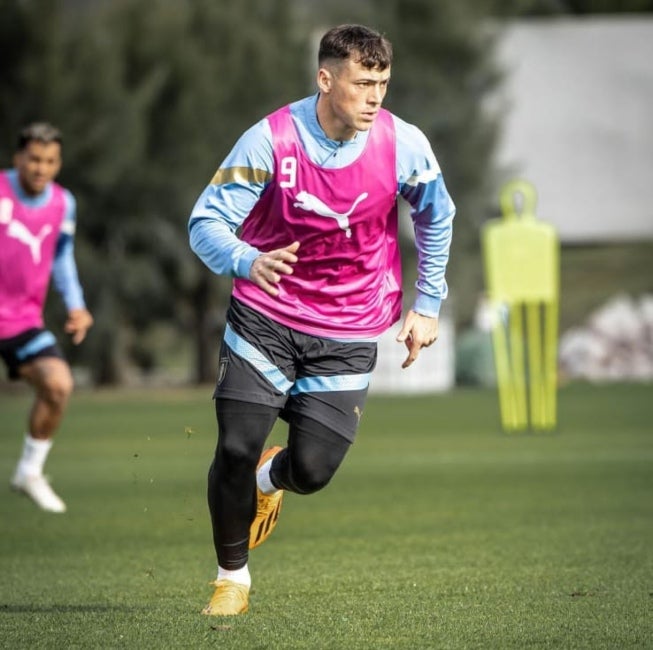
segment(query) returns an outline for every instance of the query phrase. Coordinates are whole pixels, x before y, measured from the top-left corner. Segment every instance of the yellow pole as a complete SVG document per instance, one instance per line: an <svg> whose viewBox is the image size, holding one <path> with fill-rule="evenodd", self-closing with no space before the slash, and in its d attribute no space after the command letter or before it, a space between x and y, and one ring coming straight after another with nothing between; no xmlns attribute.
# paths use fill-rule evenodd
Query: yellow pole
<svg viewBox="0 0 653 650"><path fill-rule="evenodd" d="M499 396L500 413L501 417L502 425L505 430L514 430L518 428L517 413L516 408L514 388L514 383L512 379L512 372L509 363L509 358L507 346L507 328L504 320L499 317L496 324L492 330L492 335Z"/></svg>
<svg viewBox="0 0 653 650"><path fill-rule="evenodd" d="M510 312L510 349L512 365L513 383L514 389L516 413L516 425L519 429L527 427L528 419L525 376L524 353L523 317L521 304L512 305Z"/></svg>
<svg viewBox="0 0 653 650"><path fill-rule="evenodd" d="M558 313L559 305L558 301L552 301L545 307L545 329L546 337L545 348L546 352L545 361L545 379L546 385L547 405L545 423L545 428L550 429L555 428L557 424L557 354L558 328Z"/></svg>
<svg viewBox="0 0 653 650"><path fill-rule="evenodd" d="M528 362L530 409L530 417L533 428L541 428L545 419L544 412L545 405L544 400L543 364L542 355L542 335L540 317L540 307L539 303L529 302L526 307L528 315Z"/></svg>

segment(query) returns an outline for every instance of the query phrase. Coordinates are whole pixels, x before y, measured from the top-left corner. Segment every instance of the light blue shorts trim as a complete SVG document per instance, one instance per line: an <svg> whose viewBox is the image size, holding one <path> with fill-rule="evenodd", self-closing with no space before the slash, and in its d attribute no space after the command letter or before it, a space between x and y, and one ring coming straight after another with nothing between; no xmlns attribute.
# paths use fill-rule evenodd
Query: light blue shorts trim
<svg viewBox="0 0 653 650"><path fill-rule="evenodd" d="M16 358L20 361L35 355L42 350L56 344L56 340L53 334L48 331L44 331L31 340L25 345L17 350L15 353Z"/></svg>

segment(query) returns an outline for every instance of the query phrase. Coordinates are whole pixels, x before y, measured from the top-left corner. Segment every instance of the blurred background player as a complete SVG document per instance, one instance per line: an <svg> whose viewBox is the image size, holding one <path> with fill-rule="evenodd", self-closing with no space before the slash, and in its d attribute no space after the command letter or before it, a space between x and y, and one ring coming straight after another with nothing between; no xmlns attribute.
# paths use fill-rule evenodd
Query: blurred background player
<svg viewBox="0 0 653 650"><path fill-rule="evenodd" d="M58 347L54 335L44 328L43 311L50 279L62 297L68 313L64 328L72 337L73 343L80 344L94 320L86 308L74 258L73 239L76 219L74 199L70 192L54 182L62 164L61 150L62 142L60 131L48 123L34 123L24 128L19 135L13 169L0 172L0 353L7 367L10 379L23 379L33 387L35 396L28 420L22 453L11 481L12 488L29 496L41 509L53 512L65 512L66 505L53 490L42 471L52 444L52 438L60 423L73 387L73 380L69 366Z"/></svg>
<svg viewBox="0 0 653 650"><path fill-rule="evenodd" d="M370 375L376 363L377 338L402 316L401 268L397 227L399 194L410 204L418 252L418 277L415 303L407 312L397 340L409 349L404 368L437 339L439 307L447 292L445 277L455 211L430 145L420 130L381 108L391 75L392 45L377 32L361 25L343 25L324 34L319 47L318 93L277 110L244 133L196 203L189 222L191 247L213 272L235 277L222 348L215 397L219 440L209 474L208 495L218 566L215 592L204 614L224 616L247 612L250 582L247 551L263 542L275 526L284 490L307 495L325 487L336 471L354 439L365 404ZM278 416L289 422L287 447L261 451Z"/></svg>

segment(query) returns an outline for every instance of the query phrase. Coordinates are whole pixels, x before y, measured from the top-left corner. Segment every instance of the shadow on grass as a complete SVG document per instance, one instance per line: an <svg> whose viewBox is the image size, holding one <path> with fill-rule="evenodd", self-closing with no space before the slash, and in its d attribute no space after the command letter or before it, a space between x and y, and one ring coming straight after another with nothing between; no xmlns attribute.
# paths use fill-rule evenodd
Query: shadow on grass
<svg viewBox="0 0 653 650"><path fill-rule="evenodd" d="M145 608L122 605L95 604L67 605L22 605L2 604L0 607L0 614L43 613L47 614L82 613L97 613L116 612L131 613Z"/></svg>

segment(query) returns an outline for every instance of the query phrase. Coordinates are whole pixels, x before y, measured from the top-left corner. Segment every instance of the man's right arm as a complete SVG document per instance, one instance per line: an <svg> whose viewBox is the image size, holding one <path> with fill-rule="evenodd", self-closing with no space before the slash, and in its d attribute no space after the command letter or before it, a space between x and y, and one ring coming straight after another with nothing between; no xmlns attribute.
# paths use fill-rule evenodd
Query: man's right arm
<svg viewBox="0 0 653 650"><path fill-rule="evenodd" d="M188 225L191 248L214 273L234 277L249 277L251 266L261 252L239 239L235 233L252 210L271 178L273 170L272 139L268 122L264 119L243 134L198 199L192 211Z"/></svg>

